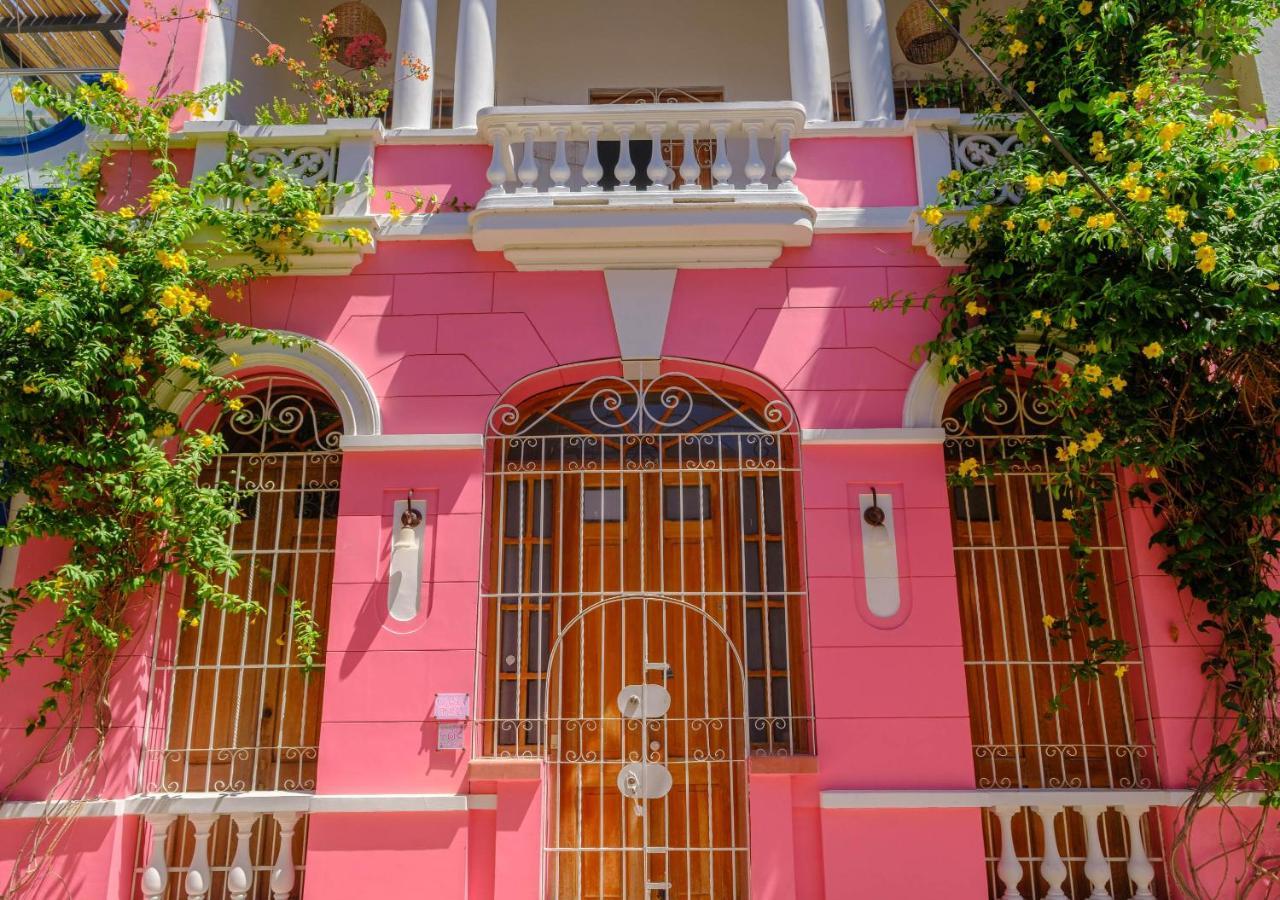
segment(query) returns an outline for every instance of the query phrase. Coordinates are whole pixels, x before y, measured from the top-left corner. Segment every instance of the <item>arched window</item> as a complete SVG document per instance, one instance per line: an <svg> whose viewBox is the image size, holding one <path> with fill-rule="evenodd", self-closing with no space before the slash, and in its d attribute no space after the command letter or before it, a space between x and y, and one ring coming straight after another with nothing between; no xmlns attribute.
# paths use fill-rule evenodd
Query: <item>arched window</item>
<svg viewBox="0 0 1280 900"><path fill-rule="evenodd" d="M1049 488L1049 477L1060 464L1056 458L1055 421L1030 384L1013 380L1000 388L985 382L960 387L949 400L944 421L949 472L968 459L996 467L995 474L972 485L951 487L951 512L962 623L975 770L979 789L1135 789L1154 785L1155 759L1149 733L1140 727L1149 705L1118 493L1094 515L1086 542L1092 593L1107 623L1086 637L1076 629L1070 640L1053 639L1050 626L1070 614L1078 564L1071 556L1072 524L1063 513L1074 504ZM1086 681L1070 679L1072 663L1088 657L1088 637L1122 638L1134 649L1122 667L1107 664L1098 678ZM1078 817L1064 818L1063 855L1070 867L1068 891L1078 898L1090 893L1083 874L1084 836ZM1114 886L1130 884L1123 871L1127 847L1122 818L1109 813L1103 818L1103 847L1115 870ZM1017 819L1019 855L1028 860L1037 856L1040 838L1030 814ZM987 830L989 868L994 892L999 828L989 820ZM963 407L973 400L976 419L967 425ZM1057 712L1050 704L1058 696L1063 704ZM1041 890L1037 872L1030 879Z"/></svg>
<svg viewBox="0 0 1280 900"><path fill-rule="evenodd" d="M477 754L546 758L547 897L647 896L646 885L669 884L667 896L739 896L747 876L747 756L812 753L803 572L798 531L797 434L790 408L686 375L667 374L648 382L605 377L496 410L487 439L488 564L484 600L486 648Z"/></svg>
<svg viewBox="0 0 1280 900"><path fill-rule="evenodd" d="M208 483L226 483L240 492L241 519L227 535L240 569L222 584L226 590L261 607L261 614L223 613L211 607L172 623L182 605L179 598L167 598L159 628L156 679L144 765L144 786L147 791L186 792L303 791L314 789L324 668L322 657L309 669L296 653L297 622L305 619L324 632L329 610L341 464L341 417L328 398L308 385L284 376L252 380L239 397L239 410L224 409L207 428L222 436L227 448L203 476ZM228 822L220 819L210 849L218 895L221 874L229 866L233 842ZM191 830L180 820L170 833L171 861L189 861ZM256 830L254 858L267 869L275 854L275 831L264 826ZM302 860L305 823L298 828L294 858ZM171 886L181 886L181 867L175 867ZM257 886L265 892L268 879L260 876Z"/></svg>

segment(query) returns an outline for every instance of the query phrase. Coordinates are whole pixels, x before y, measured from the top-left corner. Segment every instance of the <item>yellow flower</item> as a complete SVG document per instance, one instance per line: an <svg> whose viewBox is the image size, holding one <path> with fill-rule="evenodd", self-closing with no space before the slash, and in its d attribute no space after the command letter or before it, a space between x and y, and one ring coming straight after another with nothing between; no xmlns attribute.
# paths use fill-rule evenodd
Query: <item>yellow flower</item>
<svg viewBox="0 0 1280 900"><path fill-rule="evenodd" d="M1127 386L1127 382L1123 377L1116 375L1111 378L1110 383L1113 389L1118 392L1123 391Z"/></svg>
<svg viewBox="0 0 1280 900"><path fill-rule="evenodd" d="M1040 14L1037 18L1037 24L1042 25L1046 24L1047 19L1044 14Z"/></svg>
<svg viewBox="0 0 1280 900"><path fill-rule="evenodd" d="M1003 223L1003 227L1010 232L1014 231L1016 226L1014 221L1010 218L1011 219L1005 219Z"/></svg>
<svg viewBox="0 0 1280 900"><path fill-rule="evenodd" d="M1280 291L1280 282L1272 281L1265 286L1268 291Z"/></svg>
<svg viewBox="0 0 1280 900"><path fill-rule="evenodd" d="M1156 359L1164 353L1162 345L1158 342L1152 342L1142 348L1143 354L1150 359Z"/></svg>
<svg viewBox="0 0 1280 900"><path fill-rule="evenodd" d="M37 393L41 390L38 386L28 383L23 383L22 389L24 393L31 394Z"/></svg>
<svg viewBox="0 0 1280 900"><path fill-rule="evenodd" d="M1197 250L1195 255L1197 262L1197 268L1202 272L1206 274L1213 272L1216 267L1217 255L1214 247L1207 245L1203 245Z"/></svg>
<svg viewBox="0 0 1280 900"><path fill-rule="evenodd" d="M1171 149L1173 141L1181 135L1185 129L1185 124L1181 123L1167 123L1158 131L1158 139L1160 140L1162 149L1166 152Z"/></svg>
<svg viewBox="0 0 1280 900"><path fill-rule="evenodd" d="M1083 210L1081 207L1072 205L1068 210L1068 215L1073 218L1079 218L1083 214Z"/></svg>
<svg viewBox="0 0 1280 900"><path fill-rule="evenodd" d="M1215 109L1210 116L1210 122L1214 127L1226 129L1232 127L1236 121L1236 116L1228 112Z"/></svg>
<svg viewBox="0 0 1280 900"><path fill-rule="evenodd" d="M196 370L200 368L200 364L198 360L190 356L184 356L179 360L179 367L190 370Z"/></svg>
<svg viewBox="0 0 1280 900"><path fill-rule="evenodd" d="M1028 48L1026 44L1019 39L1015 39L1008 48L1010 56L1015 58L1026 54Z"/></svg>
<svg viewBox="0 0 1280 900"><path fill-rule="evenodd" d="M153 308L148 308L143 314L143 318L150 324L154 326L158 324L158 320L159 316L157 311Z"/></svg>
<svg viewBox="0 0 1280 900"><path fill-rule="evenodd" d="M153 208L157 208L171 201L173 196L172 192L163 188L154 189L149 195L148 200L149 205Z"/></svg>
<svg viewBox="0 0 1280 900"><path fill-rule="evenodd" d="M957 366L960 362L960 357L956 354L952 354L948 359L948 365L953 366Z"/></svg>
<svg viewBox="0 0 1280 900"><path fill-rule="evenodd" d="M162 249L157 251L156 256L158 261L164 269L187 271L189 267L189 264L186 252L180 249L174 252L170 252Z"/></svg>
<svg viewBox="0 0 1280 900"><path fill-rule="evenodd" d="M98 171L98 160L91 159L83 163L82 163L78 170L81 177L86 178L94 174Z"/></svg>
<svg viewBox="0 0 1280 900"><path fill-rule="evenodd" d="M1100 396L1105 399L1109 399L1113 396L1113 392L1111 388L1107 386L1103 386L1099 391Z"/></svg>
<svg viewBox="0 0 1280 900"><path fill-rule="evenodd" d="M372 242L372 238L368 231L362 228L354 227L346 229L345 235L360 245L367 245Z"/></svg>
<svg viewBox="0 0 1280 900"><path fill-rule="evenodd" d="M239 398L233 398L227 401L227 408L233 411L240 411L243 407L243 401Z"/></svg>
<svg viewBox="0 0 1280 900"><path fill-rule="evenodd" d="M1129 199L1138 202L1146 202L1150 200L1152 196L1152 192L1149 187L1141 185L1136 185L1133 189L1129 191L1127 195Z"/></svg>
<svg viewBox="0 0 1280 900"><path fill-rule="evenodd" d="M1031 173L1024 177L1024 183L1028 191L1032 193L1038 193L1044 188L1045 182L1043 177L1035 173Z"/></svg>
<svg viewBox="0 0 1280 900"><path fill-rule="evenodd" d="M1118 679L1123 678L1127 673L1129 667L1126 665L1117 665L1114 670L1114 676Z"/></svg>
<svg viewBox="0 0 1280 900"><path fill-rule="evenodd" d="M136 369L141 367L143 363L143 359L131 351L127 351L122 357L122 361L127 368Z"/></svg>
<svg viewBox="0 0 1280 900"><path fill-rule="evenodd" d="M36 320L30 325L24 328L24 332L29 335L36 335L42 330L42 320Z"/></svg>
<svg viewBox="0 0 1280 900"><path fill-rule="evenodd" d="M1110 212L1092 215L1086 220L1086 227L1092 229L1104 229L1109 228L1115 225L1116 219L1115 213Z"/></svg>
<svg viewBox="0 0 1280 900"><path fill-rule="evenodd" d="M1102 370L1100 366L1091 363L1086 365L1082 369L1081 374L1084 379L1089 382L1095 382L1102 377Z"/></svg>
<svg viewBox="0 0 1280 900"><path fill-rule="evenodd" d="M131 219L136 216L136 212L133 206L123 206L116 211L118 216L123 219Z"/></svg>
<svg viewBox="0 0 1280 900"><path fill-rule="evenodd" d="M295 220L307 231L315 231L320 229L322 223L320 214L312 209L295 214Z"/></svg>
<svg viewBox="0 0 1280 900"><path fill-rule="evenodd" d="M1126 92L1122 91L1114 91L1109 94L1107 98L1109 102L1124 102L1128 96Z"/></svg>
<svg viewBox="0 0 1280 900"><path fill-rule="evenodd" d="M1151 479L1156 479L1160 476L1158 470L1154 467L1150 467L1147 471L1146 476Z"/></svg>
<svg viewBox="0 0 1280 900"><path fill-rule="evenodd" d="M1075 519L1075 511L1071 508L1063 508L1059 510L1059 515L1061 519L1069 521Z"/></svg>
<svg viewBox="0 0 1280 900"><path fill-rule="evenodd" d="M243 357L239 354L234 352L228 355L228 361L232 366L237 368L240 367L243 362Z"/></svg>
<svg viewBox="0 0 1280 900"><path fill-rule="evenodd" d="M1093 5L1091 0L1081 0L1078 10L1081 15L1089 15L1093 9Z"/></svg>
<svg viewBox="0 0 1280 900"><path fill-rule="evenodd" d="M14 298L17 295L12 291L5 289L0 289L0 303L6 302Z"/></svg>
<svg viewBox="0 0 1280 900"><path fill-rule="evenodd" d="M922 217L926 224L933 226L939 225L943 219L943 213L939 208L931 206L926 208L923 212Z"/></svg>
<svg viewBox="0 0 1280 900"><path fill-rule="evenodd" d="M1260 173L1268 173L1273 171L1280 167L1280 161L1272 153L1267 153L1255 159L1254 164L1255 170Z"/></svg>
<svg viewBox="0 0 1280 900"><path fill-rule="evenodd" d="M282 199L285 193L287 188L286 184L282 181L277 180L273 182L266 192L266 196L270 202L275 203Z"/></svg>
<svg viewBox="0 0 1280 900"><path fill-rule="evenodd" d="M165 422L153 430L152 435L159 438L165 438L175 434L175 427L169 422Z"/></svg>
<svg viewBox="0 0 1280 900"><path fill-rule="evenodd" d="M20 82L14 85L11 89L11 97L15 103L22 103L26 100L27 92L25 85Z"/></svg>
<svg viewBox="0 0 1280 900"><path fill-rule="evenodd" d="M957 469L957 474L963 477L970 477L976 473L979 467L978 461L972 458L968 458L961 461Z"/></svg>
<svg viewBox="0 0 1280 900"><path fill-rule="evenodd" d="M1061 188L1066 185L1068 177L1066 172L1060 171L1051 171L1047 176L1047 180L1050 185Z"/></svg>
<svg viewBox="0 0 1280 900"><path fill-rule="evenodd" d="M1050 221L1045 218L1039 218L1037 221L1037 227L1041 232L1046 233L1050 231L1052 226Z"/></svg>
<svg viewBox="0 0 1280 900"><path fill-rule="evenodd" d="M1153 88L1150 83L1143 82L1135 88L1133 93L1135 101L1144 102L1152 97Z"/></svg>
<svg viewBox="0 0 1280 900"><path fill-rule="evenodd" d="M1046 629L1052 629L1055 625L1057 621L1054 616L1047 614L1042 619L1042 623Z"/></svg>
<svg viewBox="0 0 1280 900"><path fill-rule="evenodd" d="M1229 220L1235 219L1237 215L1236 211L1233 206L1228 206L1225 212L1226 218Z"/></svg>
<svg viewBox="0 0 1280 900"><path fill-rule="evenodd" d="M982 224L982 218L977 215L970 215L967 220L967 225L971 231L976 231L980 229Z"/></svg>
<svg viewBox="0 0 1280 900"><path fill-rule="evenodd" d="M987 308L979 304L975 301L969 301L966 305L965 310L968 315L973 316L981 316L987 314Z"/></svg>
<svg viewBox="0 0 1280 900"><path fill-rule="evenodd" d="M202 448L207 449L213 447L215 441L213 437L207 434L200 436L199 443Z"/></svg>
<svg viewBox="0 0 1280 900"><path fill-rule="evenodd" d="M1179 205L1174 205L1166 209L1165 214L1165 219L1179 228L1185 227L1187 216L1187 212Z"/></svg>
<svg viewBox="0 0 1280 900"><path fill-rule="evenodd" d="M1092 452L1100 446L1103 440L1102 434L1099 431L1095 430L1086 434L1081 447L1087 452Z"/></svg>
<svg viewBox="0 0 1280 900"><path fill-rule="evenodd" d="M1036 89L1037 83L1033 80L1028 80L1025 85L1026 92L1029 94L1034 94Z"/></svg>
<svg viewBox="0 0 1280 900"><path fill-rule="evenodd" d="M100 79L101 83L122 93L128 90L128 84L126 80L117 74L108 72L104 74Z"/></svg>
<svg viewBox="0 0 1280 900"><path fill-rule="evenodd" d="M20 232L15 236L14 241L20 248L27 249L31 249L34 247L34 243L25 232Z"/></svg>
<svg viewBox="0 0 1280 900"><path fill-rule="evenodd" d="M393 223L398 222L403 218L404 214L402 209L397 204L393 203L388 207L388 212L390 219ZM930 224L937 224L937 222L929 222L928 210L926 210L926 221ZM941 214L939 212L939 222L941 218Z"/></svg>
<svg viewBox="0 0 1280 900"><path fill-rule="evenodd" d="M1045 322L1046 324L1050 321L1050 317L1041 309L1035 309L1030 314L1030 318L1032 322L1041 321Z"/></svg>
<svg viewBox="0 0 1280 900"><path fill-rule="evenodd" d="M1194 245L1199 246L1205 244L1209 238L1207 232L1199 231L1201 232L1196 232L1191 235L1191 240Z"/></svg>

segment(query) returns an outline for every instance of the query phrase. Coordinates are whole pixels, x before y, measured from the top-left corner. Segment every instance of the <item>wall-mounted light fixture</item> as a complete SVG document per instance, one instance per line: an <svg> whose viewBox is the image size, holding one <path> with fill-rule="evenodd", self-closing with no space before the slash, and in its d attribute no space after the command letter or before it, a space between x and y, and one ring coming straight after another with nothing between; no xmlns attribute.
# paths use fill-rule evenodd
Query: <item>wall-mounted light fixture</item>
<svg viewBox="0 0 1280 900"><path fill-rule="evenodd" d="M409 621L418 614L422 565L422 549L425 518L422 509L414 505L413 492L409 489L405 500L396 502L393 509L393 518L397 525L394 531L390 557L388 605L391 617L399 621Z"/></svg>
<svg viewBox="0 0 1280 900"><path fill-rule="evenodd" d="M891 496L881 497L873 486L870 494L860 494L862 553L868 611L874 616L887 619L896 616L901 608L898 559Z"/></svg>

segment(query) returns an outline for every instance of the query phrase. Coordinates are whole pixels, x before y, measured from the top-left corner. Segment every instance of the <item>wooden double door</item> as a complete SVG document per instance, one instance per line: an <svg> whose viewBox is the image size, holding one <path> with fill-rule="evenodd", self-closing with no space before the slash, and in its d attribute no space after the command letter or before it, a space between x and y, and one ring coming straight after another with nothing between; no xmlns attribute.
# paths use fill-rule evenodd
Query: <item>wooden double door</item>
<svg viewBox="0 0 1280 900"><path fill-rule="evenodd" d="M539 476L507 482L506 500L518 511L504 530L525 535L518 543L507 537L505 565L516 567L523 590L503 597L498 640L499 668L508 668L522 702L507 702L506 714L523 712L519 740L539 747L548 764L545 846L547 857L546 897L568 900L740 899L747 896L747 758L753 741L747 712L749 685L744 646L765 652L768 600L756 571L766 563L760 549L763 521L759 514L760 475L643 471ZM498 727L516 727L500 708Z"/></svg>

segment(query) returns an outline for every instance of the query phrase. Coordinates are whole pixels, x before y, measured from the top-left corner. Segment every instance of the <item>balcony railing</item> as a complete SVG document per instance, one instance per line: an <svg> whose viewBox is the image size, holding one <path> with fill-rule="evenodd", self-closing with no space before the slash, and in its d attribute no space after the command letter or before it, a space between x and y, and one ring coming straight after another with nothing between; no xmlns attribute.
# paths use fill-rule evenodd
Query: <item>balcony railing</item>
<svg viewBox="0 0 1280 900"><path fill-rule="evenodd" d="M790 151L790 140L804 125L804 111L797 103L672 103L489 109L480 115L479 132L494 146L485 201L541 195L554 199L571 193L609 202L635 202L637 193L651 197L674 193L681 199L739 193L795 192L796 166ZM553 146L550 161L539 160L538 144ZM601 145L616 146L616 158L605 163ZM513 146L521 146L519 166L515 166ZM642 167L637 167L637 149L647 157Z"/></svg>

